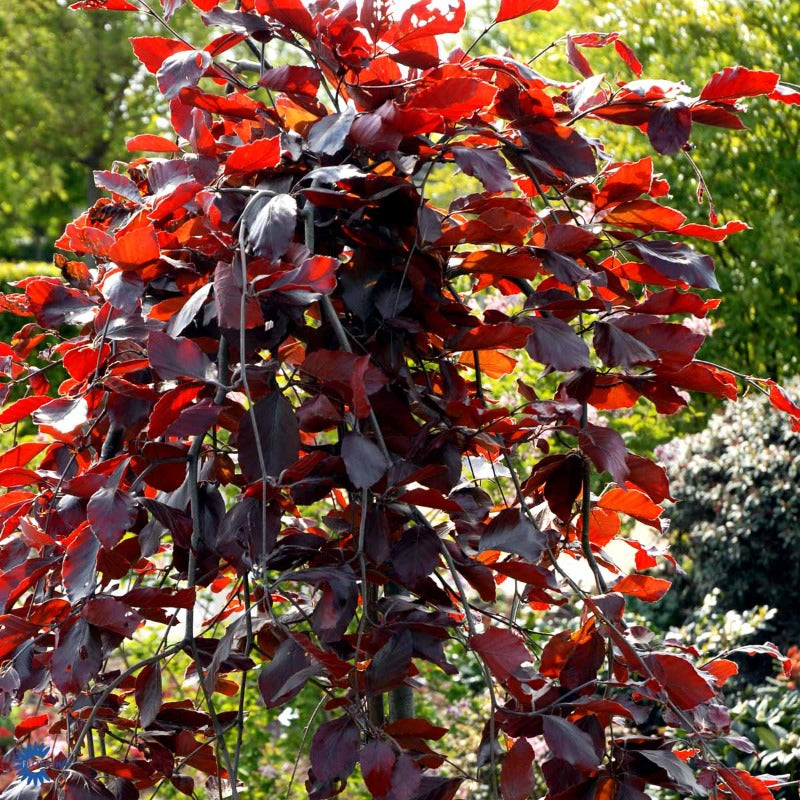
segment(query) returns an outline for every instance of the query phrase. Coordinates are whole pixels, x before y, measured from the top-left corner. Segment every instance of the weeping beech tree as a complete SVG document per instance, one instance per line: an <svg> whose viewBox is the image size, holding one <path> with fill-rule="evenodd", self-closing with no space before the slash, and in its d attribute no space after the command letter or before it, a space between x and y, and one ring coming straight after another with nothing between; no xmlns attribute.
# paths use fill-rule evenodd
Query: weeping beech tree
<svg viewBox="0 0 800 800"><path fill-rule="evenodd" d="M55 744L33 782L28 770L2 797L130 798L155 796L166 781L188 796L205 780L209 796L241 797L240 752L245 739L264 735L247 724L246 688L255 684L267 708L280 708L311 683L326 714L309 719L308 795L319 800L341 793L357 767L374 798L444 800L476 782L502 800L522 800L544 785L550 798L645 798L648 785L688 794L767 799L776 781L721 763L714 748L731 730L719 689L738 669L729 652L705 662L690 645L663 644L624 622L626 597L657 602L670 584L645 573L667 553L623 534L630 518L659 531L669 488L663 468L630 450L606 420L644 396L663 414L677 413L695 391L735 400L740 381L751 382L798 422L800 411L779 387L694 358L704 338L685 322L717 307L712 259L691 249L691 238L719 241L747 227L740 221L692 223L668 204L669 189L650 158L624 163L595 137L604 124L636 126L663 156L690 155L692 125L741 128L739 100L760 94L792 105L800 95L773 73L736 66L720 70L695 95L685 84L643 79L634 53L614 32L566 36L559 44L577 76L570 84L549 80L528 60L444 50L436 37L464 28L465 0L422 0L401 11L386 2L192 0L213 38L199 50L174 33L168 20L184 0L165 0L158 11L139 0L82 0L74 8L140 13L162 21L166 35L132 39L134 52L169 101L174 134L135 136L127 148L148 154L94 175L107 196L70 224L56 244L64 278L27 277L1 306L25 319L25 328L2 350L3 425L39 431L0 456L0 656L0 706L39 697L15 729L20 742L46 725ZM414 713L420 669L454 675L454 642L480 666L488 709L474 772L445 760L447 730ZM439 209L428 198L433 169L457 169L474 179L474 191ZM547 615L568 602L579 610L563 631L535 641L520 609ZM196 689L176 698L162 692L162 670L180 656ZM555 6L556 0L501 0L492 25ZM160 645L134 663L119 656L125 642L145 629L158 632ZM592 73L591 48L614 47L623 78ZM615 538L630 549L636 570L628 575L606 551ZM263 55L272 40L306 63L274 66ZM591 587L572 577L574 561L587 565Z"/></svg>

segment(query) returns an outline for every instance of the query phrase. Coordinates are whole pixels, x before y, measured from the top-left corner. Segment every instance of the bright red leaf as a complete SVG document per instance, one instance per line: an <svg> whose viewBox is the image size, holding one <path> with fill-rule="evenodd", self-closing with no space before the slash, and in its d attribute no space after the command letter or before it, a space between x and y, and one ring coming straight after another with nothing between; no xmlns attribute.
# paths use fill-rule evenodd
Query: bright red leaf
<svg viewBox="0 0 800 800"><path fill-rule="evenodd" d="M495 17L495 22L501 22L516 18L539 10L548 11L553 10L558 4L558 0L501 0L498 11Z"/></svg>
<svg viewBox="0 0 800 800"><path fill-rule="evenodd" d="M712 76L700 92L700 100L738 99L742 97L768 94L774 91L778 83L779 75L770 71L750 70L741 66L728 67Z"/></svg>

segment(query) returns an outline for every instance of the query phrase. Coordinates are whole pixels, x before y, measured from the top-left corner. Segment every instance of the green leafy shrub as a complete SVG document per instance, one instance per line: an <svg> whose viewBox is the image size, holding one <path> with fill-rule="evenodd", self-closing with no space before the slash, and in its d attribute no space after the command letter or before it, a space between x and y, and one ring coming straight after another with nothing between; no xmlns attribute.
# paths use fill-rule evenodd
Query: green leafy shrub
<svg viewBox="0 0 800 800"><path fill-rule="evenodd" d="M675 504L671 511L673 552L688 574L675 580L672 596L673 621L680 621L683 610L693 608L711 590L718 586L719 608L741 610L764 604L776 609L770 634L787 646L800 640L800 625L791 588L800 583L800 494L797 489L800 472L800 437L782 417L770 411L765 397L749 396L712 418L706 430L672 442L659 449L659 455L669 472Z"/></svg>

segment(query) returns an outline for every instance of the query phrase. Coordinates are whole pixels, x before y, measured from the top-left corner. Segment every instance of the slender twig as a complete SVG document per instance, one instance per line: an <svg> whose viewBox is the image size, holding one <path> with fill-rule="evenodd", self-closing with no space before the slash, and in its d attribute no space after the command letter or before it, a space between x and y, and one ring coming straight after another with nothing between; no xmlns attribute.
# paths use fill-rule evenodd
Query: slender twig
<svg viewBox="0 0 800 800"><path fill-rule="evenodd" d="M546 46L539 51L533 56L527 60L526 64L529 65L536 61L543 55L556 46L562 42L564 37L561 37Z"/></svg>
<svg viewBox="0 0 800 800"><path fill-rule="evenodd" d="M345 330L328 294L322 294L319 301L321 312L332 327L338 343L344 352L353 354L353 350ZM309 252L313 254L315 245L314 216L314 208L311 203L307 203L303 211L304 219L304 240ZM370 423L378 445L384 457L387 467L391 467L394 461L387 446L374 410L370 404L369 417Z"/></svg>
<svg viewBox="0 0 800 800"><path fill-rule="evenodd" d="M245 699L248 670L244 668L241 672L241 681L236 722L236 743L234 753L234 770L238 775L244 732L245 708ZM245 573L242 582L242 589L244 598L246 634L244 656L248 657L252 651L254 644L254 640L251 611L249 575Z"/></svg>
<svg viewBox="0 0 800 800"><path fill-rule="evenodd" d="M233 761L224 738L224 733L214 705L213 692L207 687L205 671L202 665L197 640L194 634L194 605L187 610L185 640L191 651L205 703L212 721L216 741L230 779L232 800L238 800L237 779ZM201 505L198 466L198 452L193 452L194 442L188 460L188 474L187 479L189 487L192 524L192 533L187 574L187 583L191 589L196 585L197 555L202 544L202 524L200 510ZM202 443L203 435L198 435L194 441Z"/></svg>
<svg viewBox="0 0 800 800"><path fill-rule="evenodd" d="M305 743L307 739L312 725L317 716L328 697L323 696L312 713L304 729L302 740L298 748L291 775L284 797L286 800L290 797L291 791L297 772Z"/></svg>
<svg viewBox="0 0 800 800"><path fill-rule="evenodd" d="M581 546L584 555L594 576L598 591L605 594L608 589L593 552L590 537L591 511L591 480L592 472L591 463L585 454L581 456L583 460L582 475L581 528L580 533ZM588 426L588 403L583 400L580 424L581 431L586 431Z"/></svg>
<svg viewBox="0 0 800 800"><path fill-rule="evenodd" d="M246 351L246 307L248 282L246 248L246 237L249 218L248 211L260 200L275 193L265 192L256 195L249 201L239 221L239 256L241 267L241 291L239 328L239 352L241 381L248 403L248 413L253 429L253 435L261 477L261 556L263 569L267 553L267 473L266 462L252 395L247 374Z"/></svg>
<svg viewBox="0 0 800 800"><path fill-rule="evenodd" d="M460 60L462 63L466 60L470 53L479 43L498 23L493 21L483 29L483 30L469 46L462 56Z"/></svg>
<svg viewBox="0 0 800 800"><path fill-rule="evenodd" d="M122 672L106 686L94 702L92 708L81 729L62 768L62 775L66 772L76 760L82 744L92 728L103 704L114 690L140 669L172 656L183 648L183 642L181 641L153 655L138 661L133 665Z"/></svg>
<svg viewBox="0 0 800 800"><path fill-rule="evenodd" d="M187 478L190 495L192 529L187 568L187 586L193 589L197 584L197 560L202 544L201 504L199 478L199 457L206 431L195 436L187 456L188 472ZM229 775L233 800L238 800L236 771L225 741L221 725L214 706L212 693L207 686L194 631L194 604L187 611L186 616L184 642L190 648L199 678L199 682L212 722L217 743ZM220 338L218 353L218 364L219 378L223 379L227 369L227 342L223 334ZM216 404L221 404L227 393L224 381L220 379L214 400Z"/></svg>
<svg viewBox="0 0 800 800"><path fill-rule="evenodd" d="M494 748L496 740L496 715L498 707L492 675L483 660L474 650L470 648L474 655L483 674L490 700L489 734L490 738L489 749L492 789L495 800L500 799L500 794L497 776L496 754ZM467 598L466 591L451 554L443 541L440 541L440 549L456 586L464 612L470 639L475 638L476 630Z"/></svg>

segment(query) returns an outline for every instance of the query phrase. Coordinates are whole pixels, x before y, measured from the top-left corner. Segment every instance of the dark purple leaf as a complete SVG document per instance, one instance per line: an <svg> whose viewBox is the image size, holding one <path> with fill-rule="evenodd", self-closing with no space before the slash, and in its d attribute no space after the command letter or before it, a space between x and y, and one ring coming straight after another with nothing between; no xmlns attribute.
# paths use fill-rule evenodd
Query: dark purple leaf
<svg viewBox="0 0 800 800"><path fill-rule="evenodd" d="M421 778L418 789L412 795L410 800L452 800L464 780L462 777L450 778L441 777L433 775L426 775Z"/></svg>
<svg viewBox="0 0 800 800"><path fill-rule="evenodd" d="M144 498L139 502L151 513L155 520L166 528L179 542L188 542L191 535L192 521L189 515L178 509L164 503L148 498Z"/></svg>
<svg viewBox="0 0 800 800"><path fill-rule="evenodd" d="M59 631L58 642L51 659L50 669L53 682L58 690L64 693L77 693L84 689L90 680L99 672L102 661L102 650L99 635L85 619L79 617L67 630L62 626Z"/></svg>
<svg viewBox="0 0 800 800"><path fill-rule="evenodd" d="M124 533L130 529L135 521L138 512L135 504L129 493L113 487L105 487L94 493L87 504L87 519L92 531L106 550L110 550L118 544Z"/></svg>
<svg viewBox="0 0 800 800"><path fill-rule="evenodd" d="M303 581L316 585L323 585L322 595L315 608L312 617L312 627L324 643L337 642L346 630L355 613L358 597L358 589L355 573L348 565L335 567L322 567L296 571L292 576L292 580Z"/></svg>
<svg viewBox="0 0 800 800"><path fill-rule="evenodd" d="M247 634L247 626L245 617L240 617L228 626L222 638L217 641L213 651L213 655L206 669L203 681L207 690L213 692L220 673L228 672L240 665L236 661L241 657L234 650L237 642L244 639Z"/></svg>
<svg viewBox="0 0 800 800"><path fill-rule="evenodd" d="M185 377L206 381L214 381L216 369L209 359L196 343L189 339L181 337L174 338L160 331L154 330L149 332L148 343L149 363L162 379L169 380Z"/></svg>
<svg viewBox="0 0 800 800"><path fill-rule="evenodd" d="M167 21L171 19L175 12L183 6L186 0L161 0L164 16Z"/></svg>
<svg viewBox="0 0 800 800"><path fill-rule="evenodd" d="M109 273L102 281L101 290L103 297L114 307L129 313L134 311L137 307L144 291L144 283L135 273L116 270Z"/></svg>
<svg viewBox="0 0 800 800"><path fill-rule="evenodd" d="M658 355L642 342L612 323L602 322L596 322L593 340L596 352L606 365L630 367L641 364L654 362L658 360Z"/></svg>
<svg viewBox="0 0 800 800"><path fill-rule="evenodd" d="M347 716L324 723L318 728L313 737L310 750L310 761L316 778L321 782L345 781L352 773L357 761L360 736L357 725Z"/></svg>
<svg viewBox="0 0 800 800"><path fill-rule="evenodd" d="M532 330L526 346L527 351L533 359L556 370L569 371L590 366L588 346L569 324L555 317L533 317L528 320Z"/></svg>
<svg viewBox="0 0 800 800"><path fill-rule="evenodd" d="M523 664L532 660L531 656L520 637L509 630L492 626L483 633L472 636L469 641L470 647L474 649L484 661L494 677L501 683L519 672Z"/></svg>
<svg viewBox="0 0 800 800"><path fill-rule="evenodd" d="M578 49L572 36L566 35L566 51L568 63L584 78L588 78L593 75L593 71L587 60Z"/></svg>
<svg viewBox="0 0 800 800"><path fill-rule="evenodd" d="M714 275L714 264L710 256L699 253L688 245L664 240L644 241L632 242L629 247L640 255L644 262L661 274L673 280L680 281L697 288L708 288L718 290L719 286Z"/></svg>
<svg viewBox="0 0 800 800"><path fill-rule="evenodd" d="M130 590L120 598L131 605L144 609L183 608L188 609L193 607L196 599L196 593L194 589L187 589L174 590L165 588L147 587L143 587Z"/></svg>
<svg viewBox="0 0 800 800"><path fill-rule="evenodd" d="M527 800L531 797L535 784L535 777L533 766L535 759L533 749L526 738L518 738L503 760L501 768L500 783L503 800Z"/></svg>
<svg viewBox="0 0 800 800"><path fill-rule="evenodd" d="M144 728L150 727L160 712L162 703L162 689L161 670L158 662L146 666L137 674L134 695L139 712L140 725Z"/></svg>
<svg viewBox="0 0 800 800"><path fill-rule="evenodd" d="M108 781L106 785L115 800L139 800L140 794L133 781L127 778L115 777ZM193 783L192 779L187 776L181 776L176 773L171 776L170 780L175 787L179 787L179 779L183 778Z"/></svg>
<svg viewBox="0 0 800 800"><path fill-rule="evenodd" d="M649 139L654 149L662 155L672 155L680 151L688 141L691 132L692 116L690 108L681 101L674 101L655 108L649 119L647 130Z"/></svg>
<svg viewBox="0 0 800 800"><path fill-rule="evenodd" d="M387 800L410 800L414 797L422 782L422 770L416 761L406 753L401 753L397 758L392 775L392 788Z"/></svg>
<svg viewBox="0 0 800 800"><path fill-rule="evenodd" d="M724 737L727 742L741 752L746 753L755 753L756 749L752 742L744 736L736 735L735 734Z"/></svg>
<svg viewBox="0 0 800 800"><path fill-rule="evenodd" d="M407 675L412 660L413 648L412 636L410 630L403 630L398 634L394 635L374 656L366 672L366 681L367 691L373 695L382 693L394 687L404 680Z"/></svg>
<svg viewBox="0 0 800 800"><path fill-rule="evenodd" d="M591 273L579 265L575 259L567 255L553 250L536 250L537 254L541 256L543 267L561 282L570 285L576 284L590 277Z"/></svg>
<svg viewBox="0 0 800 800"><path fill-rule="evenodd" d="M370 488L382 478L388 467L385 459L379 447L365 436L354 432L348 432L343 436L341 451L348 477L357 489Z"/></svg>
<svg viewBox="0 0 800 800"><path fill-rule="evenodd" d="M97 572L97 556L100 544L96 536L92 532L88 525L84 525L74 531L67 540L65 554L62 569L62 579L70 602L75 604L92 594L96 586Z"/></svg>
<svg viewBox="0 0 800 800"><path fill-rule="evenodd" d="M257 211L248 214L248 223L246 229L246 241L248 247L255 255L275 261L285 254L294 238L297 213L297 203L293 196L286 194L278 194L265 201Z"/></svg>
<svg viewBox="0 0 800 800"><path fill-rule="evenodd" d="M217 310L217 320L220 327L237 330L241 329L242 307L242 290L241 281L234 272L232 263L218 262L214 275L213 284ZM264 318L257 297L248 296L244 305L244 327L248 329L264 325Z"/></svg>
<svg viewBox="0 0 800 800"><path fill-rule="evenodd" d="M299 693L312 676L320 674L321 670L309 657L294 639L288 638L278 646L271 661L264 666L259 674L258 685L262 698L267 708L275 708L286 704Z"/></svg>
<svg viewBox="0 0 800 800"><path fill-rule="evenodd" d="M308 146L314 152L332 156L336 154L344 145L356 115L355 110L348 107L345 111L328 115L313 125L310 130L308 137Z"/></svg>
<svg viewBox="0 0 800 800"><path fill-rule="evenodd" d="M535 527L519 509L510 508L502 511L493 518L484 531L480 540L479 551L494 550L519 555L531 563L537 563L545 548L547 541L546 535Z"/></svg>
<svg viewBox="0 0 800 800"><path fill-rule="evenodd" d="M280 92L285 92L291 94L299 94L311 97L316 97L323 74L316 68L304 66L282 65L278 67L263 70L260 75L258 83L265 88Z"/></svg>
<svg viewBox="0 0 800 800"><path fill-rule="evenodd" d="M544 485L544 496L553 513L560 519L565 521L571 518L575 501L582 489L583 458L574 452L565 456L554 456L558 460L548 472Z"/></svg>
<svg viewBox="0 0 800 800"><path fill-rule="evenodd" d="M49 280L57 281L57 279L43 279L37 286L36 302L31 302L31 309L35 315L37 323L44 328L57 328L65 324L84 324L91 321L95 314L96 302L84 292L64 285L60 283L49 283Z"/></svg>
<svg viewBox="0 0 800 800"><path fill-rule="evenodd" d="M128 176L106 170L93 172L94 181L96 186L118 195L138 205L142 205L142 197L136 185Z"/></svg>
<svg viewBox="0 0 800 800"><path fill-rule="evenodd" d="M584 770L593 770L600 764L600 756L596 751L591 736L567 720L554 716L545 716L543 723L543 732L545 740L551 752L555 757Z"/></svg>
<svg viewBox="0 0 800 800"><path fill-rule="evenodd" d="M0 796L0 800L40 800L41 796L41 787L37 784L24 782L26 781L22 779L16 779L6 787Z"/></svg>
<svg viewBox="0 0 800 800"><path fill-rule="evenodd" d="M422 526L415 526L403 533L399 541L392 546L391 553L391 561L396 575L402 583L412 586L418 583L428 576L435 568L439 561L441 551L439 537L433 530Z"/></svg>
<svg viewBox="0 0 800 800"><path fill-rule="evenodd" d="M636 753L665 771L675 789L682 793L695 796L705 796L707 792L697 781L692 771L691 767L671 752L655 750L640 750Z"/></svg>
<svg viewBox="0 0 800 800"><path fill-rule="evenodd" d="M284 273L269 286L268 292L280 292L283 297L299 305L307 305L318 299L320 294L330 294L336 286L336 270L339 265L339 261L329 256L316 255L304 261L297 267Z"/></svg>
<svg viewBox="0 0 800 800"><path fill-rule="evenodd" d="M381 565L390 557L390 532L385 510L379 508L369 507L367 514L364 549L367 556L374 565Z"/></svg>
<svg viewBox="0 0 800 800"><path fill-rule="evenodd" d="M581 449L592 461L599 472L608 471L619 486L624 486L629 474L629 470L626 462L627 452L624 440L618 432L611 428L598 426L590 423L579 432L579 441Z"/></svg>
<svg viewBox="0 0 800 800"><path fill-rule="evenodd" d="M32 415L33 422L38 425L50 426L61 433L70 433L87 421L88 413L88 402L83 398L70 399L66 398L57 398L38 408Z"/></svg>
<svg viewBox="0 0 800 800"><path fill-rule="evenodd" d="M392 788L392 776L396 761L396 754L391 745L383 741L375 741L367 744L361 751L359 758L363 778L366 785L373 797L379 800L387 795Z"/></svg>
<svg viewBox="0 0 800 800"><path fill-rule="evenodd" d="M212 56L206 51L189 50L175 53L167 58L162 64L157 73L157 82L160 90L167 100L177 97L181 89L188 86L196 86L202 76L212 63Z"/></svg>
<svg viewBox="0 0 800 800"><path fill-rule="evenodd" d="M201 14L201 18L206 26L217 26L225 28L225 30L252 36L259 41L265 42L272 38L270 26L264 18L256 14L234 11L230 11L217 7L205 14Z"/></svg>
<svg viewBox="0 0 800 800"><path fill-rule="evenodd" d="M576 178L596 174L596 165L594 151L589 142L573 129L550 121L542 121L520 130L524 144L534 157L570 176Z"/></svg>
<svg viewBox="0 0 800 800"><path fill-rule="evenodd" d="M168 437L180 437L193 436L206 433L216 422L224 406L214 405L211 399L206 398L182 410L177 419L170 424L165 432Z"/></svg>
<svg viewBox="0 0 800 800"><path fill-rule="evenodd" d="M128 605L120 600L110 596L103 596L89 599L81 609L81 615L90 623L100 629L109 631L128 638L132 638L139 625L143 621L143 617Z"/></svg>
<svg viewBox="0 0 800 800"><path fill-rule="evenodd" d="M663 322L657 317L639 314L629 314L617 317L612 321L617 327L635 337L658 354L661 367L670 371L676 371L688 365L703 342L705 337L680 324Z"/></svg>
<svg viewBox="0 0 800 800"><path fill-rule="evenodd" d="M112 793L97 780L76 771L67 770L59 791L59 800L117 800Z"/></svg>
<svg viewBox="0 0 800 800"><path fill-rule="evenodd" d="M397 150L403 138L402 134L391 126L380 113L359 114L353 121L349 133L352 143L362 146L372 152L378 153L388 150Z"/></svg>
<svg viewBox="0 0 800 800"><path fill-rule="evenodd" d="M266 509L266 515L262 515L262 504L260 499L245 497L237 501L227 512L221 526L217 539L217 550L243 574L254 565L261 563L263 557L271 552L274 547L280 527L280 516L278 510L271 505Z"/></svg>
<svg viewBox="0 0 800 800"><path fill-rule="evenodd" d="M509 191L514 188L505 161L499 152L490 149L466 147L453 147L451 150L460 169L466 174L474 177L481 181L487 191L494 193Z"/></svg>
<svg viewBox="0 0 800 800"><path fill-rule="evenodd" d="M605 97L604 93L599 91L601 86L605 79L605 74L591 75L568 93L568 102L573 113L578 114L595 105L602 101Z"/></svg>
<svg viewBox="0 0 800 800"><path fill-rule="evenodd" d="M298 424L292 405L280 392L274 391L257 402L242 418L237 439L240 466L248 480L256 480L262 477L262 468L266 477L278 477L281 472L297 460L299 453L300 441ZM257 443L257 439L260 444L261 456Z"/></svg>
<svg viewBox="0 0 800 800"><path fill-rule="evenodd" d="M194 292L184 304L178 313L171 317L167 325L166 332L170 337L178 338L185 328L192 323L205 303L212 287L212 283L206 283Z"/></svg>
<svg viewBox="0 0 800 800"><path fill-rule="evenodd" d="M418 210L417 221L418 235L423 243L429 243L438 240L442 235L442 222L443 218L442 214L436 211L426 204L420 206Z"/></svg>

